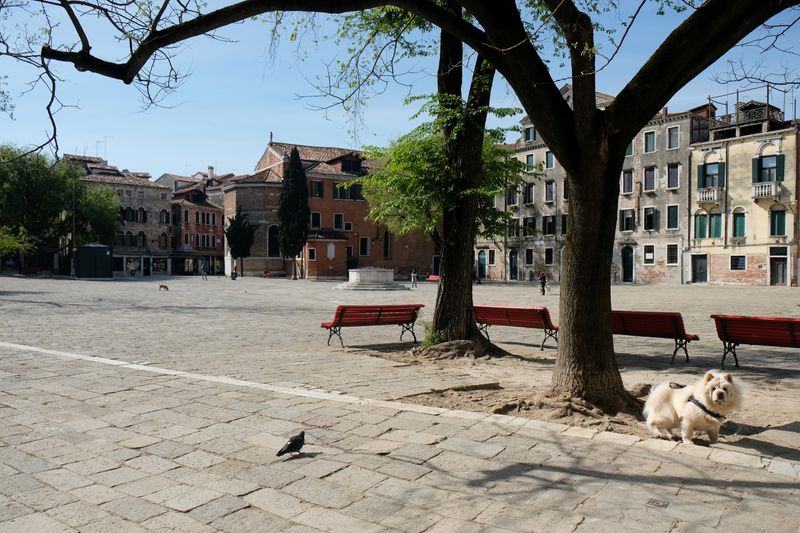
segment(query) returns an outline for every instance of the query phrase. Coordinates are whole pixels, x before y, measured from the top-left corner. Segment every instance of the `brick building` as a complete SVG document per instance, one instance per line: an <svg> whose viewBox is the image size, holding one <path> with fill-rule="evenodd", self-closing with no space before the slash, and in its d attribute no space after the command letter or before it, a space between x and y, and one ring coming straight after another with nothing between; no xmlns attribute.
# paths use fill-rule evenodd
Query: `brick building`
<svg viewBox="0 0 800 533"><path fill-rule="evenodd" d="M173 191L171 201L172 235L174 274L200 274L201 266L206 265L210 274L220 274L224 272L223 260L224 256L223 208L209 201L206 191L206 181L200 181Z"/></svg>
<svg viewBox="0 0 800 533"><path fill-rule="evenodd" d="M170 221L170 188L150 181L150 174L121 170L99 157L82 156L66 154L64 160L80 168L82 172L81 181L88 186L103 185L112 187L119 194L120 208L120 227L116 234L113 245L113 269L116 274L140 275L163 274L173 273L170 258L171 247L169 237L171 232Z"/></svg>
<svg viewBox="0 0 800 533"><path fill-rule="evenodd" d="M226 217L233 216L239 207L249 215L250 222L260 224L250 258L245 261L245 273L278 272L291 272L291 265L283 260L278 241L278 226L277 211L284 168L292 148L297 147L307 176L311 217L309 223L309 237L298 263L305 278L347 278L347 269L371 266L393 269L398 279L407 277L413 269L420 273L434 272L438 267L438 259L432 239L419 232L404 236L392 235L386 228L365 219L369 208L361 196L358 184L346 190L338 186L363 175L369 168L359 152L343 148L296 145L270 141L251 176L234 178L224 187Z"/></svg>

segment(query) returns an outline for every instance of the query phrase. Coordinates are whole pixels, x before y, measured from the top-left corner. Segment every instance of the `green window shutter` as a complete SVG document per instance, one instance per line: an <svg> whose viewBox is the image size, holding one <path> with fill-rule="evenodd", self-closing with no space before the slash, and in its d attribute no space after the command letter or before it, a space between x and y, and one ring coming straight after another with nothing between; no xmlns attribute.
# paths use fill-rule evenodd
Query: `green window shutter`
<svg viewBox="0 0 800 533"><path fill-rule="evenodd" d="M619 231L623 231L624 227L624 210L620 210L619 213Z"/></svg>
<svg viewBox="0 0 800 533"><path fill-rule="evenodd" d="M667 229L674 229L678 227L678 206L668 206L667 221Z"/></svg>
<svg viewBox="0 0 800 533"><path fill-rule="evenodd" d="M758 183L759 181L759 158L753 158L752 161L752 183Z"/></svg>
<svg viewBox="0 0 800 533"><path fill-rule="evenodd" d="M711 214L709 218L710 226L709 237L714 238L721 238L721 214Z"/></svg>
<svg viewBox="0 0 800 533"><path fill-rule="evenodd" d="M725 187L726 180L726 176L725 174L726 170L725 166L726 167L725 163L720 162L718 165L719 174L718 175L718 186L721 187Z"/></svg>
<svg viewBox="0 0 800 533"><path fill-rule="evenodd" d="M785 236L785 211L772 211L770 214L770 236Z"/></svg>
<svg viewBox="0 0 800 533"><path fill-rule="evenodd" d="M784 172L785 154L780 154L776 156L776 181L783 181L784 177Z"/></svg>
<svg viewBox="0 0 800 533"><path fill-rule="evenodd" d="M745 237L745 213L733 213L733 237Z"/></svg>
<svg viewBox="0 0 800 533"><path fill-rule="evenodd" d="M697 170L697 188L704 188L705 186L705 165L698 165Z"/></svg>

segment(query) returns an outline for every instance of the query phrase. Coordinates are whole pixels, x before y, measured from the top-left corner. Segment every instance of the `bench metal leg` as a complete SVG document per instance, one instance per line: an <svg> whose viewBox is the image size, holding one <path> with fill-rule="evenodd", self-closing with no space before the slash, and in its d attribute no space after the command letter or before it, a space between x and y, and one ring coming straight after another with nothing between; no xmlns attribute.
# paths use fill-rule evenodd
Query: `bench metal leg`
<svg viewBox="0 0 800 533"><path fill-rule="evenodd" d="M559 330L555 330L544 328L545 333L545 337L542 342L539 350L543 350L544 346L544 344L548 338L552 338L557 345L558 341L558 337L557 339L558 331Z"/></svg>
<svg viewBox="0 0 800 533"><path fill-rule="evenodd" d="M721 368L724 369L725 359L728 353L732 354L734 358L735 362L735 367L737 368L739 367L738 358L736 352L736 348L738 345L738 343L729 342L727 341L723 341L724 348L724 352L722 358Z"/></svg>
<svg viewBox="0 0 800 533"><path fill-rule="evenodd" d="M340 333L341 331L341 327L334 327L336 326L327 329L329 329L329 335L327 343L328 346L330 346L330 341L333 335L335 335L339 337L342 348L343 346L344 348L342 338Z"/></svg>
<svg viewBox="0 0 800 533"><path fill-rule="evenodd" d="M687 363L689 360L687 347L689 340L685 339L675 339L675 348L673 354L672 359L670 364L674 364L674 360L678 350L683 348Z"/></svg>
<svg viewBox="0 0 800 533"><path fill-rule="evenodd" d="M414 330L414 323L409 323L411 324L400 324L400 325L402 329L400 339L402 341L404 333L407 331L411 333L413 337L415 344L417 341Z"/></svg>

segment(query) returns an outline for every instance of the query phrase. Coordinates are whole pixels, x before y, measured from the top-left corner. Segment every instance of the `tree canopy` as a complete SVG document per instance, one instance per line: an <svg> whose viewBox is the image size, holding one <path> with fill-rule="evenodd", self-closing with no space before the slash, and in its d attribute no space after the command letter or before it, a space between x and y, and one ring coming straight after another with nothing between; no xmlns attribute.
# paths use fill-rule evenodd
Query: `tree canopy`
<svg viewBox="0 0 800 533"><path fill-rule="evenodd" d="M237 258L241 262L251 254L251 249L255 239L255 233L259 224L252 224L247 220L248 215L241 212L241 208L239 208L235 216L228 218L228 225L224 230L231 257L234 259L234 271L235 269L235 262Z"/></svg>

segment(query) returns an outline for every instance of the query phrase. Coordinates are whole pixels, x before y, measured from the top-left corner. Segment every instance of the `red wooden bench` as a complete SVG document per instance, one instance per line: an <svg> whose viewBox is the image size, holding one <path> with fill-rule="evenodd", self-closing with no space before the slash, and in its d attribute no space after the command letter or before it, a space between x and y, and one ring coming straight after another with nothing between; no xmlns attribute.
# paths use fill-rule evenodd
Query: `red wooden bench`
<svg viewBox="0 0 800 533"><path fill-rule="evenodd" d="M551 337L557 344L558 325L552 322L549 311L546 307L518 307L483 305L474 305L475 321L489 340L488 327L492 325L544 329L545 337L540 346L542 350L546 340Z"/></svg>
<svg viewBox="0 0 800 533"><path fill-rule="evenodd" d="M400 337L401 341L406 330L411 333L415 342L417 341L414 330L414 324L418 316L419 310L424 304L402 304L398 305L339 305L336 309L333 320L321 323L321 327L329 330L328 346L333 335L339 336L342 347L344 347L341 334L341 327L351 327L385 325L400 325L402 329Z"/></svg>
<svg viewBox="0 0 800 533"><path fill-rule="evenodd" d="M695 334L690 334L686 332L681 314L677 312L662 312L618 310L612 310L612 334L664 338L674 339L675 343L671 364L673 363L678 350L683 349L687 361L689 361L687 346L690 341L699 340L699 336Z"/></svg>
<svg viewBox="0 0 800 533"><path fill-rule="evenodd" d="M724 370L725 357L729 353L733 355L736 367L739 367L736 347L740 344L800 348L800 318L721 315L710 315L714 320L718 336L723 343L724 348L721 365Z"/></svg>
<svg viewBox="0 0 800 533"><path fill-rule="evenodd" d="M427 275L426 281L435 282L439 282L440 280L440 276L438 275L429 275L428 277Z"/></svg>

